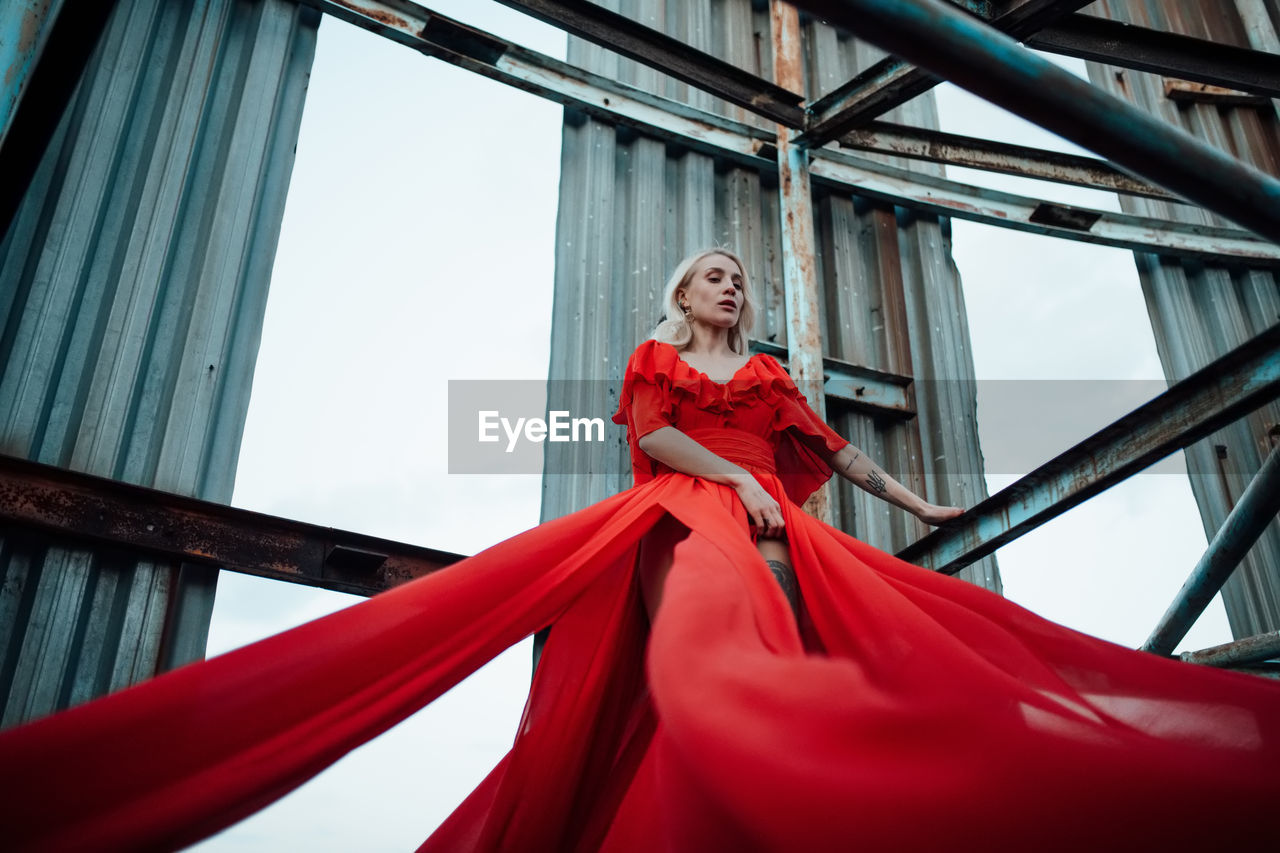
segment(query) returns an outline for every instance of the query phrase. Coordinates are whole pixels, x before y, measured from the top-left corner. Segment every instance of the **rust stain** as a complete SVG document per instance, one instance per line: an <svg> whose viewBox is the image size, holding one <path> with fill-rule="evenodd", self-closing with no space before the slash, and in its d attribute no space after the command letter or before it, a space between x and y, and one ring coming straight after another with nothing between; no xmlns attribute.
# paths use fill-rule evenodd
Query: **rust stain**
<svg viewBox="0 0 1280 853"><path fill-rule="evenodd" d="M933 199L934 202L950 209L964 210L976 213L980 212L978 207L958 200L938 199Z"/></svg>
<svg viewBox="0 0 1280 853"><path fill-rule="evenodd" d="M20 52L26 52L34 50L41 28L41 23L48 17L49 3L40 4L39 10L35 7L29 7L23 17L20 27L20 31L17 44Z"/></svg>
<svg viewBox="0 0 1280 853"><path fill-rule="evenodd" d="M45 2L36 7L28 7L21 20L17 44L17 52L19 56L26 55L34 59L34 55L43 23L48 15L49 3ZM3 84L6 90L12 88L16 80L30 67L30 63L15 62L6 69Z"/></svg>
<svg viewBox="0 0 1280 853"><path fill-rule="evenodd" d="M335 4L348 9L362 16L402 31L408 32L412 31L410 23L407 19L379 9L370 9L361 4L344 0L330 0Z"/></svg>

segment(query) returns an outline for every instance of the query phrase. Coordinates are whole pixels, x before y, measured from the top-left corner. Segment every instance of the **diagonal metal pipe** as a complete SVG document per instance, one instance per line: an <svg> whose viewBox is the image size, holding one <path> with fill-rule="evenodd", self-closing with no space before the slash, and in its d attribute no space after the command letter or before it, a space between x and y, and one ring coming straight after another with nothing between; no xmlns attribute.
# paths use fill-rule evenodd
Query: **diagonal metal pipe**
<svg viewBox="0 0 1280 853"><path fill-rule="evenodd" d="M1186 634L1212 598L1221 588L1249 549L1280 511L1280 447L1276 447L1270 454L1222 525L1155 629L1140 649L1167 656Z"/></svg>
<svg viewBox="0 0 1280 853"><path fill-rule="evenodd" d="M1180 449L1184 448L1280 397L1280 322L1180 381L1161 394L1035 469L1018 481L969 509L963 517L928 534L895 554L900 559L950 575Z"/></svg>
<svg viewBox="0 0 1280 853"><path fill-rule="evenodd" d="M1180 653L1179 657L1186 662L1212 666L1231 667L1262 662L1280 656L1280 630L1253 636L1232 642L1196 651Z"/></svg>
<svg viewBox="0 0 1280 853"><path fill-rule="evenodd" d="M988 100L1109 159L1126 170L1206 207L1272 241L1280 242L1280 182L1086 82L1021 46L1018 42L942 0L795 0L797 5L898 56L942 76Z"/></svg>

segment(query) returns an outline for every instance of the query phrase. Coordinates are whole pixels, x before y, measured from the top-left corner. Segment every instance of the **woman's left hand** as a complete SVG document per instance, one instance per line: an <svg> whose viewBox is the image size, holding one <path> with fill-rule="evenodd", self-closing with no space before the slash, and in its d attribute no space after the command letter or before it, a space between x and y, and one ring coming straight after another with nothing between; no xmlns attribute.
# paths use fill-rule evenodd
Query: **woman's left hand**
<svg viewBox="0 0 1280 853"><path fill-rule="evenodd" d="M958 507L942 506L931 504L925 504L914 514L921 520L931 525L938 526L963 514L965 510Z"/></svg>

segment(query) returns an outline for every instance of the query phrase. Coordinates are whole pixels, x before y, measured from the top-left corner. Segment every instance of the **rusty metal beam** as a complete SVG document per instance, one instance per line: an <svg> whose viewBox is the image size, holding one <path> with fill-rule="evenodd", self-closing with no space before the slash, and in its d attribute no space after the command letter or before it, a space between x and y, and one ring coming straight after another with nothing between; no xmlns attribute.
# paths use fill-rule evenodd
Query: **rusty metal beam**
<svg viewBox="0 0 1280 853"><path fill-rule="evenodd" d="M927 67L976 94L1113 161L1117 165L1252 230L1272 241L1280 244L1280 181L1078 78L977 19L940 0L802 0L805 6L886 50Z"/></svg>
<svg viewBox="0 0 1280 853"><path fill-rule="evenodd" d="M1192 224L1056 204L1038 199L951 181L824 149L812 153L810 170L813 180L859 195L880 199L905 207L1011 229L1108 246L1200 259L1207 262L1274 268L1280 265L1280 245L1235 229Z"/></svg>
<svg viewBox="0 0 1280 853"><path fill-rule="evenodd" d="M803 95L786 86L778 85L622 15L585 0L497 0L581 38L690 84L704 91L785 126L799 128L804 122Z"/></svg>
<svg viewBox="0 0 1280 853"><path fill-rule="evenodd" d="M8 535L35 535L89 542L108 548L163 557L342 592L369 596L435 571L464 558L460 555L267 515L0 455L0 524Z"/></svg>
<svg viewBox="0 0 1280 853"><path fill-rule="evenodd" d="M1249 550L1280 511L1280 448L1273 449L1221 526L1154 630L1142 646L1142 650L1162 655L1170 654L1229 578Z"/></svg>
<svg viewBox="0 0 1280 853"><path fill-rule="evenodd" d="M842 136L839 141L841 147L995 172L1169 201L1182 201L1164 190L1120 171L1104 160L896 124L876 121Z"/></svg>
<svg viewBox="0 0 1280 853"><path fill-rule="evenodd" d="M846 408L893 419L907 420L917 415L911 376L871 368L828 356L822 358L823 396ZM774 342L752 339L749 343L750 351L770 354L790 371L787 348Z"/></svg>
<svg viewBox="0 0 1280 853"><path fill-rule="evenodd" d="M1179 655L1180 659L1186 662L1212 666L1229 667L1260 662L1280 657L1280 631L1275 631L1196 651L1184 652Z"/></svg>
<svg viewBox="0 0 1280 853"><path fill-rule="evenodd" d="M812 104L806 130L798 139L799 144L818 149L847 132L872 120L936 86L944 79L897 56L889 56L869 67L848 82ZM1016 38L1023 38L1052 22L1089 4L1093 0L1007 0L1002 3L959 3L960 6L997 29ZM835 24L857 34L857 30L844 24L839 17L830 14L818 4L803 4Z"/></svg>
<svg viewBox="0 0 1280 853"><path fill-rule="evenodd" d="M779 125L776 144L783 282L786 313L789 370L819 416L825 417L826 408L823 391L823 338L820 321L820 294L815 266L815 233L808 151L795 143L793 130ZM804 53L797 9L785 0L770 0L774 75L779 85L791 89L804 87ZM830 484L825 484L806 501L805 510L826 523L832 523Z"/></svg>
<svg viewBox="0 0 1280 853"><path fill-rule="evenodd" d="M950 527L938 529L897 553L900 558L950 575L1084 501L1280 396L1280 324L1276 324L1014 483L969 510Z"/></svg>
<svg viewBox="0 0 1280 853"><path fill-rule="evenodd" d="M1280 57L1274 54L1152 29L1084 14L1076 14L1065 17L1025 40L1027 46L1049 52L1126 68L1241 90L1269 97L1280 97Z"/></svg>

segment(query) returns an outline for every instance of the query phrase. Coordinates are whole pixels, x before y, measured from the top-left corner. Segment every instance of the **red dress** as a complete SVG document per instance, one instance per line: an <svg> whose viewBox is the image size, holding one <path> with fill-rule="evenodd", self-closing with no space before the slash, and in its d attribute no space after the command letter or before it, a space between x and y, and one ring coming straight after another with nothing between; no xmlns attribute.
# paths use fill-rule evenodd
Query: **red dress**
<svg viewBox="0 0 1280 853"><path fill-rule="evenodd" d="M425 705L502 650L544 626L552 626L513 750L425 845L423 849L586 850L1047 850L1275 847L1274 804L1280 794L1280 684L1161 659L1059 627L975 585L910 566L804 514L796 504L832 473L796 436L817 435L834 451L846 443L815 416L785 372L770 356L756 355L724 386L683 363L670 345L648 341L631 356L615 421L627 424L637 485L619 495L511 538L437 573L263 641L0 735L0 819L6 849L164 849L194 843L262 807ZM747 468L780 501L807 622L802 639L785 598L749 537L746 514L732 489L657 467L635 444L640 435L670 423ZM639 538L668 511L693 532L678 544L658 617L650 631L634 574Z"/></svg>

